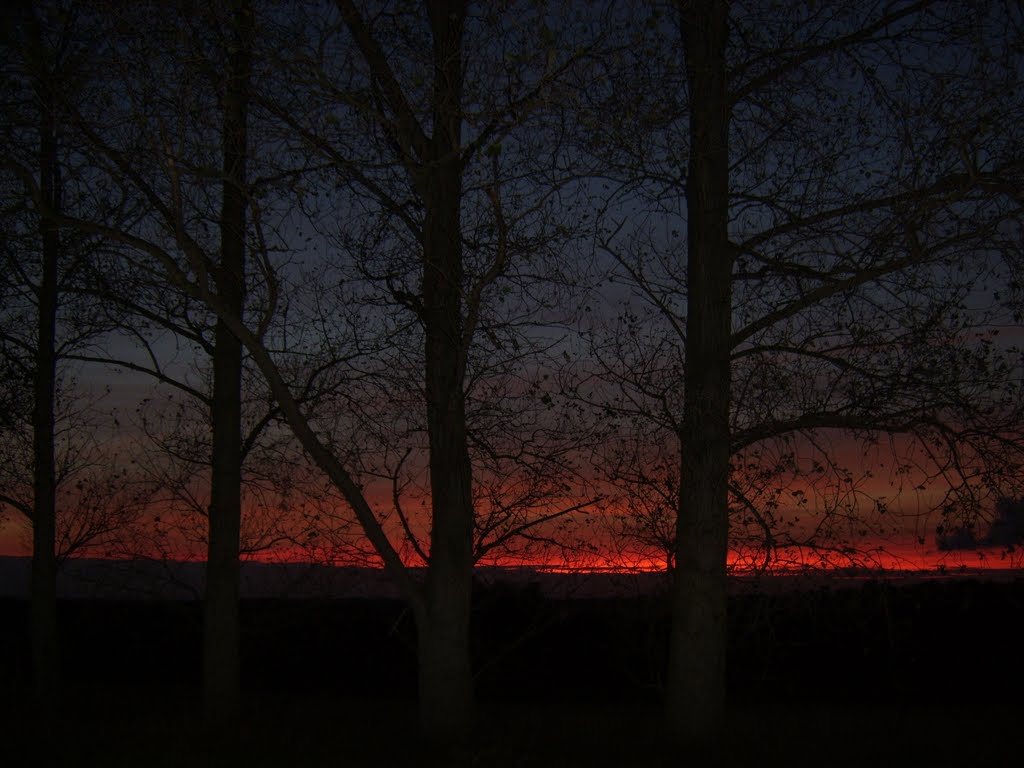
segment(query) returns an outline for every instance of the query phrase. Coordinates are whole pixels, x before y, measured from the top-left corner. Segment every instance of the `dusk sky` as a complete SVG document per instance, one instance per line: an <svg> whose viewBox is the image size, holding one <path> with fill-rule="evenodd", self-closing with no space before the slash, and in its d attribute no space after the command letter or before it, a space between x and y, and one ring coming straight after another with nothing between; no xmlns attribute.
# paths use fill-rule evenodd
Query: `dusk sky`
<svg viewBox="0 0 1024 768"><path fill-rule="evenodd" d="M943 174L974 173L1013 176L1016 161L1002 161L1020 130L997 116L1011 108L995 99L999 78L1012 79L1014 49L992 40L986 57L976 58L965 39L932 51L928 36L900 16L885 37L813 62L777 86L764 81L764 52L789 23L807 46L853 22L844 12L801 9L763 25L757 7L742 5L734 24L763 32L737 45L728 234L738 254L732 272L733 440L765 430L766 438L736 451L735 494L747 475L777 467L751 485L746 507L774 519L776 543L897 551L909 566L926 567L949 556L935 553L936 527L975 520L983 533L999 496L1019 493L1019 473L994 471L976 426L962 443L942 432L966 405L988 418L1019 407L1019 215L1004 198L937 196L911 227L898 200L944 185ZM564 531L542 530L544 544L509 553L512 560L605 559L649 544L612 542L634 499L678 483L678 432L682 423L687 294L686 87L678 59L653 52L672 38L672 24L656 13L615 11L601 21L575 8L546 18L539 45L510 17L471 13L466 52L467 82L459 139L467 153L461 205L464 323L474 323L465 382L478 517L507 515L491 536L580 503L591 516L566 515ZM420 269L408 255L423 226L423 202L365 115L318 84L299 103L288 87L306 77L347 78L353 93L376 79L351 58L334 9L312 8L292 18L268 17L254 53L255 104L249 114L248 323L261 331L299 392L305 366L323 366L312 422L340 452L406 558L417 559L399 520L406 513L413 535L425 539L430 526L422 386L423 328L417 316ZM58 311L61 399L75 413L59 429L59 449L82 464L62 489L61 504L119 474L138 492L131 526L191 515L178 556L202 556L201 511L209 502L205 470L158 457L161 438L181 457L199 459L210 450L202 406L186 394L209 397L214 315L196 299L175 298L158 274L131 277L143 303L111 327L74 342L82 308L72 304ZM183 56L191 49L218 59L209 30L187 25L152 44L167 46L130 80L98 64L76 73L86 89L108 89L104 103L69 104L68 115L94 126L78 137L67 127L73 183L144 197L179 183L190 243L215 250L216 190L202 170L217 165L213 84L194 79ZM300 553L312 530L362 558L369 549L347 507L308 463L278 415L255 445L254 489L244 492L252 547ZM389 55L420 119L427 122L424 48L395 39ZM978 381L952 382L928 404L943 427L905 421L916 391L959 360L978 367ZM271 400L247 351L244 426L260 422ZM32 301L16 280L9 285L7 350L16 350ZM181 259L158 217L112 227ZM0 554L28 554L28 522L8 504ZM532 82L553 89L523 116L501 102ZM159 134L173 123L182 176L158 156ZM107 22L93 19L71 42L77 57L107 50L89 37ZM177 389L117 365L75 361L75 357L120 359L181 383ZM95 228L95 193L84 192L67 215ZM928 264L904 270L878 267L915 249L928 249ZM111 172L114 152L135 152L137 178ZM4 478L20 499L30 486L24 460ZM975 121L961 130L925 114L925 105ZM743 550L758 536L738 510L733 522ZM135 269L151 269L108 232L112 248ZM27 146L33 136L10 123L12 147ZM271 476L274 463L295 462L295 477ZM970 21L994 36L998 14ZM274 35L291 35L295 50L274 50ZM766 129L766 99L776 99L776 126ZM166 77L166 104L146 78ZM131 551L95 540L93 554ZM105 52L128 58L139 40ZM308 528L319 504L327 529ZM854 287L819 302L842 279ZM616 467L628 453L638 465ZM857 282L875 268L878 280Z"/></svg>

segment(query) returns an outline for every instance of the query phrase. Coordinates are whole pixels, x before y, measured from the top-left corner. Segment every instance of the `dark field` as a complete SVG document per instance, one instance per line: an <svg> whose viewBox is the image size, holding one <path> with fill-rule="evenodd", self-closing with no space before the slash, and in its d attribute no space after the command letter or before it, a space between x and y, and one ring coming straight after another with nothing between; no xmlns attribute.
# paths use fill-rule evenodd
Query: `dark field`
<svg viewBox="0 0 1024 768"><path fill-rule="evenodd" d="M250 600L243 603L243 678L246 711L236 734L210 738L199 719L200 605L189 602L66 601L60 607L65 693L58 724L43 738L53 763L65 766L396 766L419 764L414 722L415 664L411 618L395 600ZM1017 626L1024 611L1024 579L1001 584L951 579L943 582L734 595L731 601L729 764L805 766L1008 766L1024 764L1024 643ZM685 766L684 756L666 755L659 738L661 682L667 626L664 601L658 597L552 600L529 586L491 586L478 590L475 647L478 676L479 724L473 766ZM27 603L11 599L0 602L0 766L42 764L26 713Z"/></svg>

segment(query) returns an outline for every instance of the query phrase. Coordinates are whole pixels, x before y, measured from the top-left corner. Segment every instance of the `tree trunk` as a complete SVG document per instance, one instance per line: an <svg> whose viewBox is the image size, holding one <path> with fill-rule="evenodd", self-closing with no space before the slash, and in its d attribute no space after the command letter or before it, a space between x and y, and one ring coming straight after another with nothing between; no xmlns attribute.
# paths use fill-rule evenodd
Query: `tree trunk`
<svg viewBox="0 0 1024 768"><path fill-rule="evenodd" d="M56 595L56 478L54 445L55 433L54 415L56 395L56 317L58 302L58 266L61 247L58 228L52 217L42 216L39 225L42 244L42 274L37 296L37 328L32 422L34 463L33 468L34 497L32 518L33 540L30 601L31 627L32 691L34 703L41 713L47 713L55 707L59 683L59 662L57 642ZM61 203L56 131L52 109L53 97L48 86L41 81L36 88L40 106L40 144L39 157L40 189L47 206L54 212L59 212Z"/></svg>
<svg viewBox="0 0 1024 768"><path fill-rule="evenodd" d="M241 425L242 345L221 319L215 329L213 396L211 406L212 438L212 469L206 580L204 634L204 686L205 714L208 722L220 722L234 718L238 712L240 694L239 563L242 472ZM230 52L223 110L223 196L220 222L221 242L220 262L214 274L217 291L229 311L237 317L243 316L245 277L246 199L247 108L253 16L247 2L233 3L234 44Z"/></svg>
<svg viewBox="0 0 1024 768"><path fill-rule="evenodd" d="M730 453L729 415L732 252L728 240L728 145L729 115L725 61L728 7L724 0L706 0L680 4L690 100L690 153L687 186L688 236L688 293L684 415L681 436L681 482L678 517L667 708L671 736L688 751L715 760L720 754L725 715L726 587Z"/></svg>
<svg viewBox="0 0 1024 768"><path fill-rule="evenodd" d="M473 715L473 684L468 642L470 611L471 580L455 575L434 574L431 568L425 614L417 616L420 726L429 746L446 754L446 750L456 750L465 745L471 732Z"/></svg>
<svg viewBox="0 0 1024 768"><path fill-rule="evenodd" d="M473 557L473 508L463 386L466 360L463 336L462 297L463 266L460 221L462 189L460 152L462 80L461 44L464 8L458 3L428 3L434 46L433 133L419 180L426 211L423 234L423 317L425 329L425 371L432 507L431 547L424 608L419 618L420 718L425 737L439 744L460 744L469 736L473 699L468 643Z"/></svg>

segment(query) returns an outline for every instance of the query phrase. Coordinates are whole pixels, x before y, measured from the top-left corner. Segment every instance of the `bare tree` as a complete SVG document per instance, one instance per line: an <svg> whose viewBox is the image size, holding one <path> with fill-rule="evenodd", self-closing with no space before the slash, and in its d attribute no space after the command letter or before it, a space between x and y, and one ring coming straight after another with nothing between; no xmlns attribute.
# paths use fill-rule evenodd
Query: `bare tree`
<svg viewBox="0 0 1024 768"><path fill-rule="evenodd" d="M110 498L111 508L100 512L98 476L84 476L89 460L81 400L70 393L73 373L64 363L72 352L84 348L106 327L92 302L82 298L87 263L104 245L95 237L61 234L56 217L63 212L93 213L92 201L82 193L82 166L73 134L68 128L66 104L80 97L89 55L87 37L74 15L60 16L53 8L19 4L11 14L12 27L3 40L6 99L3 166L19 172L4 177L2 278L3 308L0 318L0 350L4 355L5 397L11 397L4 419L4 486L0 491L0 505L17 510L32 523L31 632L33 701L46 714L57 702L59 667L56 618L56 578L58 559L108 534L127 509ZM58 501L79 506L58 516ZM23 194L26 184L34 190L34 207ZM112 482L110 471L104 482Z"/></svg>
<svg viewBox="0 0 1024 768"><path fill-rule="evenodd" d="M211 408L212 432L211 498L204 608L204 690L207 718L217 720L237 716L240 695L239 624L239 550L243 453L242 418L242 343L219 318L215 330ZM221 97L222 111L221 149L223 170L219 222L220 245L219 258L212 270L212 282L226 309L236 316L242 316L245 303L244 289L246 284L248 116L251 62L254 30L254 10L248 1L232 3L230 20L226 25L226 69Z"/></svg>
<svg viewBox="0 0 1024 768"><path fill-rule="evenodd" d="M587 49L558 49L553 40L532 49L526 40L528 25L508 12L468 13L464 3L427 3L421 11L379 16L342 1L335 19L330 13L307 26L324 34L287 63L297 81L313 83L316 99L267 105L291 135L302 137L326 166L325 180L335 184L336 209L348 214L334 233L340 254L349 260L338 267L340 285L389 338L370 378L388 415L363 421L376 443L374 467L365 473L391 484L391 510L406 548L393 544L380 516L353 486L349 467L359 467L368 454L353 455L344 471L314 443L308 426L288 416L305 447L333 477L412 605L418 629L421 720L426 734L442 742L461 742L470 723L472 692L468 647L472 567L478 559L518 541L534 546L554 545L558 534L548 528L588 504L563 487L573 474L572 443L548 390L556 383L536 369L558 352L556 272L545 269L565 238L551 215L561 193L571 198L571 174L557 167L564 116L551 102ZM415 584L402 565L408 558L427 564L425 584ZM402 500L430 496L426 518L411 513Z"/></svg>
<svg viewBox="0 0 1024 768"><path fill-rule="evenodd" d="M138 270L119 268L116 254L110 253L89 263L92 282L88 290L105 308L105 319L130 332L150 358L141 364L119 359L107 349L81 350L74 355L78 360L132 368L208 402L212 432L209 515L204 516L208 523L205 640L206 708L209 719L220 720L232 717L238 708L238 571L242 468L247 436L242 435L242 346L222 324L215 326L208 341L206 327L216 319L197 317L196 306L138 279ZM178 24L191 25L196 35L182 45L194 47L174 58L165 51L156 56L149 40L144 43L148 58L142 70L150 75L170 74L176 65L189 79L178 104L153 103L149 118L161 123L160 136L165 145L178 140L192 150L211 136L216 136L222 168L218 173L203 165L207 158L200 153L179 155L183 166L167 168L173 182L186 173L220 181L215 212L210 218L219 231L219 241L203 265L230 310L241 317L245 305L247 221L247 109L254 16L248 4L239 2L220 15L214 11L165 19L169 30ZM110 89L98 103L86 104L57 93L51 101L61 109L64 121L96 150L98 130L124 130L92 119L112 104L111 94L116 91L122 107L150 97L163 83L122 77L116 67L138 65L139 38L126 34L124 26L115 34L92 6L84 5L67 13L84 19L105 32L106 57L105 69L95 65L88 71ZM213 364L211 394L207 396L166 370L146 338L145 328L168 328L186 342L208 350ZM78 220L100 221L111 232L138 222L155 206L165 205L184 215L179 185L166 201L147 188L116 198L131 215L121 220L100 209ZM15 161L8 166L29 185L36 208L57 238L59 218L66 212L43 181L35 184L24 165ZM125 156L111 151L89 170L88 191L100 198L116 187L108 183L111 166L120 172L137 173ZM172 136L166 130L175 119L182 128L182 111L198 111L204 121L210 116L209 102L219 102L220 126L204 123L188 125L193 134ZM112 21L142 22L136 29L155 30L151 17L143 21L127 10ZM67 228L63 231L95 239L99 231ZM209 181L198 188L200 197L209 194ZM131 292L140 288L148 295L150 302ZM114 241L123 254L126 243L116 237ZM62 18L60 9L52 8L55 18ZM257 423L255 433L267 422Z"/></svg>
<svg viewBox="0 0 1024 768"><path fill-rule="evenodd" d="M1019 296L1010 296L1020 268L1020 10L994 2L968 10L940 2L910 2L855 9L834 2L789 8L711 1L678 3L655 24L655 39L665 45L675 31L682 67L665 60L662 91L677 97L659 110L609 92L604 112L621 115L612 125L632 126L643 152L606 149L635 194L639 218L608 206L598 247L614 258L617 278L644 308L627 328L613 374L626 386L609 407L614 414L650 414L679 441L676 558L668 708L670 731L695 748L718 752L723 725L726 609L725 586L731 508L762 528L765 549L777 546L782 519L772 501L745 491L741 473L781 459L780 469L750 486L767 491L788 479L828 474L836 484L830 509L860 517L858 482L827 442L836 433L876 444L883 435L917 443L917 457L900 448L892 472L901 478L920 457L925 482L942 481L953 496L971 497L1004 481L1021 458L1019 351L992 334L1019 321ZM835 541L833 521L821 530Z"/></svg>
<svg viewBox="0 0 1024 768"><path fill-rule="evenodd" d="M264 202L259 181L251 182L246 200L262 284L263 312L249 319L232 304L203 229L203 174L193 157L180 153L166 125L124 137L111 125L89 133L100 163L116 185L149 202L149 218L138 228L111 228L106 222L61 217L62 225L107 236L133 252L139 262L207 306L242 344L265 377L286 421L310 457L328 476L354 512L375 552L412 604L419 636L421 717L426 735L444 745L463 742L472 718L472 680L468 644L472 567L477 558L526 534L539 544L556 541L548 526L585 505L553 478L574 473L565 430L544 388L555 385L533 368L544 353L556 358L557 338L529 335L546 323L535 307L548 279L530 260L557 254L561 236L547 227L567 177L554 162L544 179L527 121L551 118L554 139L561 124L553 89L585 54L583 47L564 54L550 40L518 61L501 50L501 25L511 23L524 45L531 31L508 13L468 17L462 4L427 3L421 12L370 19L348 3L339 3L337 18L327 18L330 35L344 29L344 47L331 38L315 52L342 56L341 72L311 73L309 80L330 97L322 114L300 104L293 114L286 90L272 88L253 101L283 136L319 157L347 190L359 190L345 204L367 205L380 226L356 207L342 210L352 225L346 236L372 246L357 265L383 310L386 346L367 346L329 324L314 351L270 328L273 314L305 310L277 304L279 286L296 272L273 262L273 245L263 238L266 216L288 216L293 207L286 197ZM371 395L404 391L414 411L409 419L417 461L406 450L384 451L366 472L358 429L374 406L356 398L364 391ZM292 365L319 357L343 415L340 424L307 405ZM403 546L396 544L363 481L375 477L391 480L398 534L428 565L424 584L405 565ZM466 397L479 387L481 403L494 403L500 381L511 404L530 404L514 415L533 428L525 441L499 420L499 408L480 408L471 420ZM430 493L428 546L423 544L416 521L401 502L402 491L423 481ZM473 456L498 479L512 467L527 484L491 485L486 496L473 493ZM309 193L303 185L323 177L284 169L277 174L301 203L325 193ZM479 67L467 81L466 20L472 21ZM394 389L382 384L398 363L423 376L414 389L403 373ZM203 126L189 126L190 113L178 113L190 145L204 140ZM359 163L352 161L351 135L331 136L330 128L355 124ZM393 412L380 429L383 444L404 427ZM303 53L311 32L307 29L290 43ZM331 339L354 345L346 352ZM315 305L308 317L324 318Z"/></svg>

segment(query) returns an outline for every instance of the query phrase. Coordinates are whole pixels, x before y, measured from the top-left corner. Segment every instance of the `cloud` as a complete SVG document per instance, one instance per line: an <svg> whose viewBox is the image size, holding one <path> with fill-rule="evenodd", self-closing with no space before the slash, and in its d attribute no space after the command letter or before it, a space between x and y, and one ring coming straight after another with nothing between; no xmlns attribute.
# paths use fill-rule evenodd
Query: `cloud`
<svg viewBox="0 0 1024 768"><path fill-rule="evenodd" d="M995 516L986 534L980 538L973 523L965 523L953 528L939 526L936 530L936 546L941 551L969 550L984 547L1012 547L1024 543L1024 498L1001 497L997 502L995 508Z"/></svg>
<svg viewBox="0 0 1024 768"><path fill-rule="evenodd" d="M983 543L990 546L1010 547L1024 542L1024 498L1019 499L1003 497L996 503L996 516Z"/></svg>

